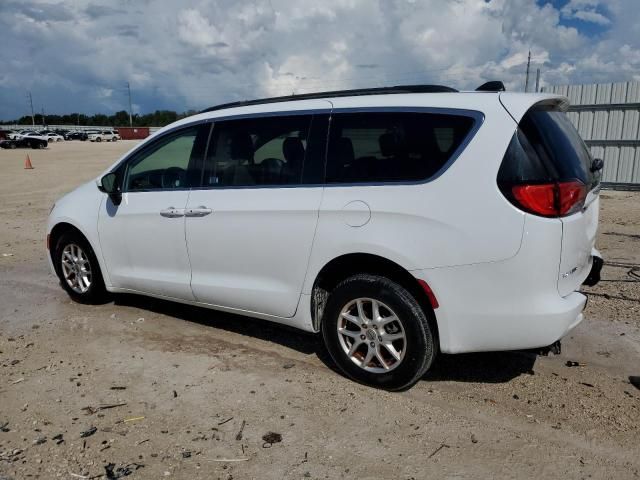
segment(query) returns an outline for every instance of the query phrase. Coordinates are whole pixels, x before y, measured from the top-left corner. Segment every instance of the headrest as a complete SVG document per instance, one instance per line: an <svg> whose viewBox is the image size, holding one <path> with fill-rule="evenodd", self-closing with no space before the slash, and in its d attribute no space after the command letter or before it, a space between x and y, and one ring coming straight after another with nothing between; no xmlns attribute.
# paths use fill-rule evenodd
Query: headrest
<svg viewBox="0 0 640 480"><path fill-rule="evenodd" d="M339 157L344 164L351 163L355 159L355 155L353 145L351 139L345 137L341 137L338 141L338 153Z"/></svg>
<svg viewBox="0 0 640 480"><path fill-rule="evenodd" d="M230 155L232 159L247 160L253 160L254 149L253 142L250 135L245 132L237 132L232 136L230 144Z"/></svg>
<svg viewBox="0 0 640 480"><path fill-rule="evenodd" d="M379 136L379 143L381 154L386 157L392 156L396 154L397 147L395 138L392 133L385 133Z"/></svg>
<svg viewBox="0 0 640 480"><path fill-rule="evenodd" d="M305 149L303 143L301 139L297 137L287 137L284 141L282 147L283 154L287 162L299 160L303 158L305 153Z"/></svg>

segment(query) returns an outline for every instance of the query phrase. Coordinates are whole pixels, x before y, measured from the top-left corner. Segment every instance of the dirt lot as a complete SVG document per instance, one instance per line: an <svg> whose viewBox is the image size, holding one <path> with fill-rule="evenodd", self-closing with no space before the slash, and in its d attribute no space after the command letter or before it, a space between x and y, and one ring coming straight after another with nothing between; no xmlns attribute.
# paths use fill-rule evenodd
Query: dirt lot
<svg viewBox="0 0 640 480"><path fill-rule="evenodd" d="M605 266L603 283L591 289L586 319L564 342L561 356L538 357L524 352L443 356L424 380L406 393L388 393L359 386L334 372L316 337L259 321L137 297L117 297L114 302L96 308L72 303L48 271L44 242L46 217L55 198L99 173L134 143L126 142L94 144L68 141L41 151L22 150L0 152L0 479L49 478L117 478L129 469L132 478L229 479L335 478L384 479L459 478L635 478L640 476L640 392L627 382L628 375L640 375L640 284L627 274L629 266ZM598 245L608 262L640 264L640 193L604 192ZM281 434L281 442L262 440L269 431ZM29 153L35 170L23 170L25 154ZM105 466L113 462L113 476L107 476ZM567 359L586 365L566 367Z"/></svg>

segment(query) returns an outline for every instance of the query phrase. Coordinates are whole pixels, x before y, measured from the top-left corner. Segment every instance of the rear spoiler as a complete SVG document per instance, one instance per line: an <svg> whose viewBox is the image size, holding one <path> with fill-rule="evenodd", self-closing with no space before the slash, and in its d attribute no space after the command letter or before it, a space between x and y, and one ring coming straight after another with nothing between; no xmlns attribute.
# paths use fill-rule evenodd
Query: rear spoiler
<svg viewBox="0 0 640 480"><path fill-rule="evenodd" d="M507 91L502 81L489 81L476 88L476 91L481 92L502 92Z"/></svg>
<svg viewBox="0 0 640 480"><path fill-rule="evenodd" d="M512 117L517 124L529 109L538 106L552 106L562 111L566 111L569 105L569 100L565 97L557 94L541 93L524 93L502 92L499 95L500 102L505 109Z"/></svg>

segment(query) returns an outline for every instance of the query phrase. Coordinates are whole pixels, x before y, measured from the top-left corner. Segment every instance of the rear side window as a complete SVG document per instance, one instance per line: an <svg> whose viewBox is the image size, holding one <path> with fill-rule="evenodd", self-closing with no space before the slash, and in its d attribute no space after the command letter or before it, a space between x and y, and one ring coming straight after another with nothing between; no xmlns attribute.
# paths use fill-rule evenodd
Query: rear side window
<svg viewBox="0 0 640 480"><path fill-rule="evenodd" d="M368 183L427 180L442 170L469 134L474 124L474 119L468 116L430 113L398 112L368 112L364 113L336 113L332 115L327 162L326 183Z"/></svg>
<svg viewBox="0 0 640 480"><path fill-rule="evenodd" d="M212 139L209 146L203 182L203 187L243 187L275 185L294 185L302 183L303 171L309 161L319 161L318 152L314 153L316 149L310 148L310 136L312 120L311 114L290 116L260 117L244 119L218 121L214 125Z"/></svg>
<svg viewBox="0 0 640 480"><path fill-rule="evenodd" d="M538 106L528 111L522 119L506 153L498 177L499 183L506 184L532 183L578 181L582 183L590 190L599 183L600 173L591 171L593 159L588 149L571 123L565 113L551 106Z"/></svg>

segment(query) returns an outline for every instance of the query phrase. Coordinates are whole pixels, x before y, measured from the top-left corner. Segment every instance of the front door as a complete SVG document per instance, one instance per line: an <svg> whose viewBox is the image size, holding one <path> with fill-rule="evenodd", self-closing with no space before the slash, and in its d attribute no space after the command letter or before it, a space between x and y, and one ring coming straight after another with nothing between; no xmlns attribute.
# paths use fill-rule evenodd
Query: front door
<svg viewBox="0 0 640 480"><path fill-rule="evenodd" d="M316 227L323 190L319 184L322 177L328 114L310 114L219 121L215 123L205 165L202 188L192 190L186 209L186 236L192 268L191 290L198 301L238 310L255 312L282 317L291 317L295 314L305 276Z"/></svg>
<svg viewBox="0 0 640 480"><path fill-rule="evenodd" d="M188 200L192 172L201 168L203 151L209 124L187 128L162 136L131 157L118 170L123 192L120 205L116 205L108 198L102 203L98 223L101 247L110 277L114 287L193 301L190 285L191 269L185 242L185 210Z"/></svg>

